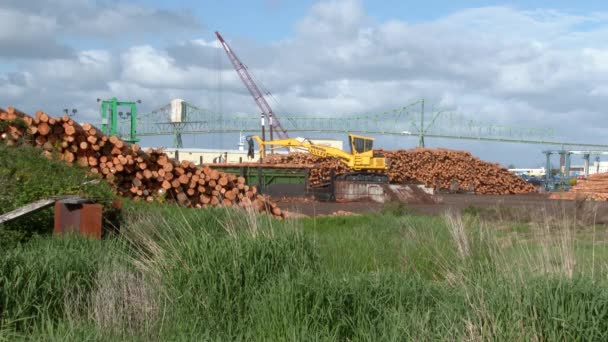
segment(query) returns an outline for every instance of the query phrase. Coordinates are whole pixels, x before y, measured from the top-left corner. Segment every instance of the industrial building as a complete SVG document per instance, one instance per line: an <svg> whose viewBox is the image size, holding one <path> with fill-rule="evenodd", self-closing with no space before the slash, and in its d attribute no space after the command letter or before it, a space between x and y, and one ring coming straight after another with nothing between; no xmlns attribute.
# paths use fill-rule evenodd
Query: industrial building
<svg viewBox="0 0 608 342"><path fill-rule="evenodd" d="M169 157L180 161L185 160L193 162L198 165L214 163L232 163L255 162L259 161L259 156L256 150L256 154L254 158L249 158L245 149L243 136L241 138L238 149L213 149L191 148L165 148L164 151ZM314 144L342 149L343 149L343 141L335 139L310 139ZM298 152L297 148L290 151L284 150L278 150L274 153Z"/></svg>
<svg viewBox="0 0 608 342"><path fill-rule="evenodd" d="M185 160L193 162L198 165L213 163L232 163L253 162L257 162L260 157L256 155L254 159L248 158L247 151L243 150L213 149L185 148L166 148L164 151L168 157L181 161Z"/></svg>
<svg viewBox="0 0 608 342"><path fill-rule="evenodd" d="M545 175L546 174L546 170L543 166L542 168L519 168L509 169L508 171L518 175L525 175L535 177L541 177Z"/></svg>
<svg viewBox="0 0 608 342"><path fill-rule="evenodd" d="M590 165L588 169L588 173L591 175L592 174L603 173L608 173L608 161L596 161ZM570 167L570 172L572 176L583 175L585 174L585 165L576 165Z"/></svg>

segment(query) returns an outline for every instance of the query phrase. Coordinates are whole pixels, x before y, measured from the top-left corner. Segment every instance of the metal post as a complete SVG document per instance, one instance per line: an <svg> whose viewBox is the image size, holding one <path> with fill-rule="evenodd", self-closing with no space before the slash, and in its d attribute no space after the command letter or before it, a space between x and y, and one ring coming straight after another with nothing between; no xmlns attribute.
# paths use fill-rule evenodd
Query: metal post
<svg viewBox="0 0 608 342"><path fill-rule="evenodd" d="M111 118L110 135L117 135L117 124L118 126L117 119L117 100L114 96L111 101L110 107L111 113Z"/></svg>
<svg viewBox="0 0 608 342"><path fill-rule="evenodd" d="M258 184L258 188L260 192L265 193L265 187L263 187L262 176L262 169L259 165L257 168Z"/></svg>
<svg viewBox="0 0 608 342"><path fill-rule="evenodd" d="M271 142L273 139L273 115L271 111L268 115L269 126L270 138ZM270 151L272 155L274 147L273 145L270 145Z"/></svg>
<svg viewBox="0 0 608 342"><path fill-rule="evenodd" d="M130 137L130 143L135 143L139 140L136 137L136 121L137 109L135 104L134 103L130 105L131 109L131 118Z"/></svg>
<svg viewBox="0 0 608 342"><path fill-rule="evenodd" d="M109 135L108 126L109 122L108 115L108 103L105 101L103 101L102 104L102 110L101 108L102 116L102 132L107 135L108 133Z"/></svg>
<svg viewBox="0 0 608 342"><path fill-rule="evenodd" d="M173 128L173 144L174 148L183 148L183 143L181 133L179 126L182 123L177 122L171 124Z"/></svg>
<svg viewBox="0 0 608 342"><path fill-rule="evenodd" d="M566 155L566 151L562 150L561 150L558 152L560 156L560 180L559 180L562 185L565 184L565 169Z"/></svg>
<svg viewBox="0 0 608 342"><path fill-rule="evenodd" d="M265 136L265 113L262 112L261 115L261 127L262 141L266 141ZM265 156L266 152L266 148L264 144L262 147L264 153L263 153Z"/></svg>
<svg viewBox="0 0 608 342"><path fill-rule="evenodd" d="M550 151L546 151L544 152L546 155L546 166L545 185L545 189L547 190L549 189L551 170L551 162L550 158L552 153Z"/></svg>
<svg viewBox="0 0 608 342"><path fill-rule="evenodd" d="M570 173L571 161L571 153L568 151L566 151L565 156L565 179L566 185L569 185L569 180L571 177Z"/></svg>
<svg viewBox="0 0 608 342"><path fill-rule="evenodd" d="M420 119L419 138L419 147L425 147L424 136L424 99L422 99L421 104L421 115Z"/></svg>

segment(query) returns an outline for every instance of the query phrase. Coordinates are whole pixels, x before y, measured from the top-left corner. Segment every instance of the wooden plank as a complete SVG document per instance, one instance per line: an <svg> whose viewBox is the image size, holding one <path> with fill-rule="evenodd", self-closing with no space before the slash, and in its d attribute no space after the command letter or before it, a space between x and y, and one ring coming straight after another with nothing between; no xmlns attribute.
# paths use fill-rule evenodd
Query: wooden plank
<svg viewBox="0 0 608 342"><path fill-rule="evenodd" d="M44 199L29 204L21 207L10 212L0 215L0 224L17 218L26 215L35 211L43 209L52 206L56 199Z"/></svg>

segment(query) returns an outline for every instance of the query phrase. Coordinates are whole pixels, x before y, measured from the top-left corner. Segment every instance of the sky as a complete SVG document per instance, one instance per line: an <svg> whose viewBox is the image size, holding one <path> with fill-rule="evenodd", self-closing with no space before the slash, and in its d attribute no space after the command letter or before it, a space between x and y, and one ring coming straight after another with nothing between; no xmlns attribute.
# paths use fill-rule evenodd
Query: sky
<svg viewBox="0 0 608 342"><path fill-rule="evenodd" d="M377 1L355 0L308 1L259 0L243 1L145 0L131 1L103 0L1 0L0 5L0 107L13 106L30 113L40 109L58 116L64 108L78 108L78 121L99 121L98 98L142 99L139 111L145 113L160 107L177 97L215 112L257 116L257 108L215 40L214 31L220 31L258 80L275 96L277 115L309 115L322 116L373 113L397 108L422 98L430 105L460 113L472 119L497 124L555 129L555 140L605 144L608 90L608 5L601 1L447 1L412 2L395 0ZM469 150L482 159L520 167L544 166L543 150L549 146L428 139L427 146ZM188 136L185 147L234 148L237 138L230 136ZM376 146L388 149L414 147L416 138L378 136ZM146 145L171 145L171 137L159 137L142 141Z"/></svg>

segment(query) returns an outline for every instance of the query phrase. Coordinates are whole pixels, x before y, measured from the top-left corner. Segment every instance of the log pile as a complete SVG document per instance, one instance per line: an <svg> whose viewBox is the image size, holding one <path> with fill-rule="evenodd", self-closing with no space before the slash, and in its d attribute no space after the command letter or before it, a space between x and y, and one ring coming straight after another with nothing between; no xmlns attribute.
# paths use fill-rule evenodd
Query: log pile
<svg viewBox="0 0 608 342"><path fill-rule="evenodd" d="M324 158L315 156L308 153L298 152L293 153L285 154L274 154L266 156L263 160L264 163L277 165L281 165L285 164L290 165L296 165L302 167L310 167L308 177L309 185L314 187L329 184L331 177L331 170L334 170L335 175L347 172L350 170L337 158L329 157Z"/></svg>
<svg viewBox="0 0 608 342"><path fill-rule="evenodd" d="M136 200L155 201L171 200L188 207L227 206L252 206L261 212L268 212L277 217L283 217L281 209L257 192L256 187L247 185L244 178L203 167L197 167L194 163L185 161L179 162L170 158L160 149L149 149L143 152L137 144L130 145L115 136L106 136L90 124L80 125L67 116L53 118L42 112L38 112L32 117L13 108L4 111L0 108L0 140L9 145L28 144L38 147L47 158L55 158L87 168L92 173L99 175L112 185L118 195Z"/></svg>
<svg viewBox="0 0 608 342"><path fill-rule="evenodd" d="M537 191L533 185L527 183L498 164L483 161L473 156L468 152L445 149L437 149L417 148L412 150L384 151L385 156L390 162L388 173L390 181L397 183L418 182L430 187L438 187L442 189L458 191L467 191L472 190L477 194L493 194L500 195L529 193Z"/></svg>
<svg viewBox="0 0 608 342"><path fill-rule="evenodd" d="M577 200L579 199L584 200L608 201L608 173L602 173L596 174L590 176L586 179L577 180L577 184L570 188L569 192L553 193L548 197L552 199Z"/></svg>
<svg viewBox="0 0 608 342"><path fill-rule="evenodd" d="M474 157L468 152L440 149L417 148L409 150L385 151L375 151L384 154L389 165L387 172L391 183L419 183L434 188L455 191L473 191L477 194L518 194L536 192L535 188L507 170L496 164L486 162ZM329 182L331 170L338 174L350 171L340 161L334 158L319 158L306 153L292 153L286 155L272 154L264 159L265 163L280 164L287 163L311 165L309 182L312 186Z"/></svg>

